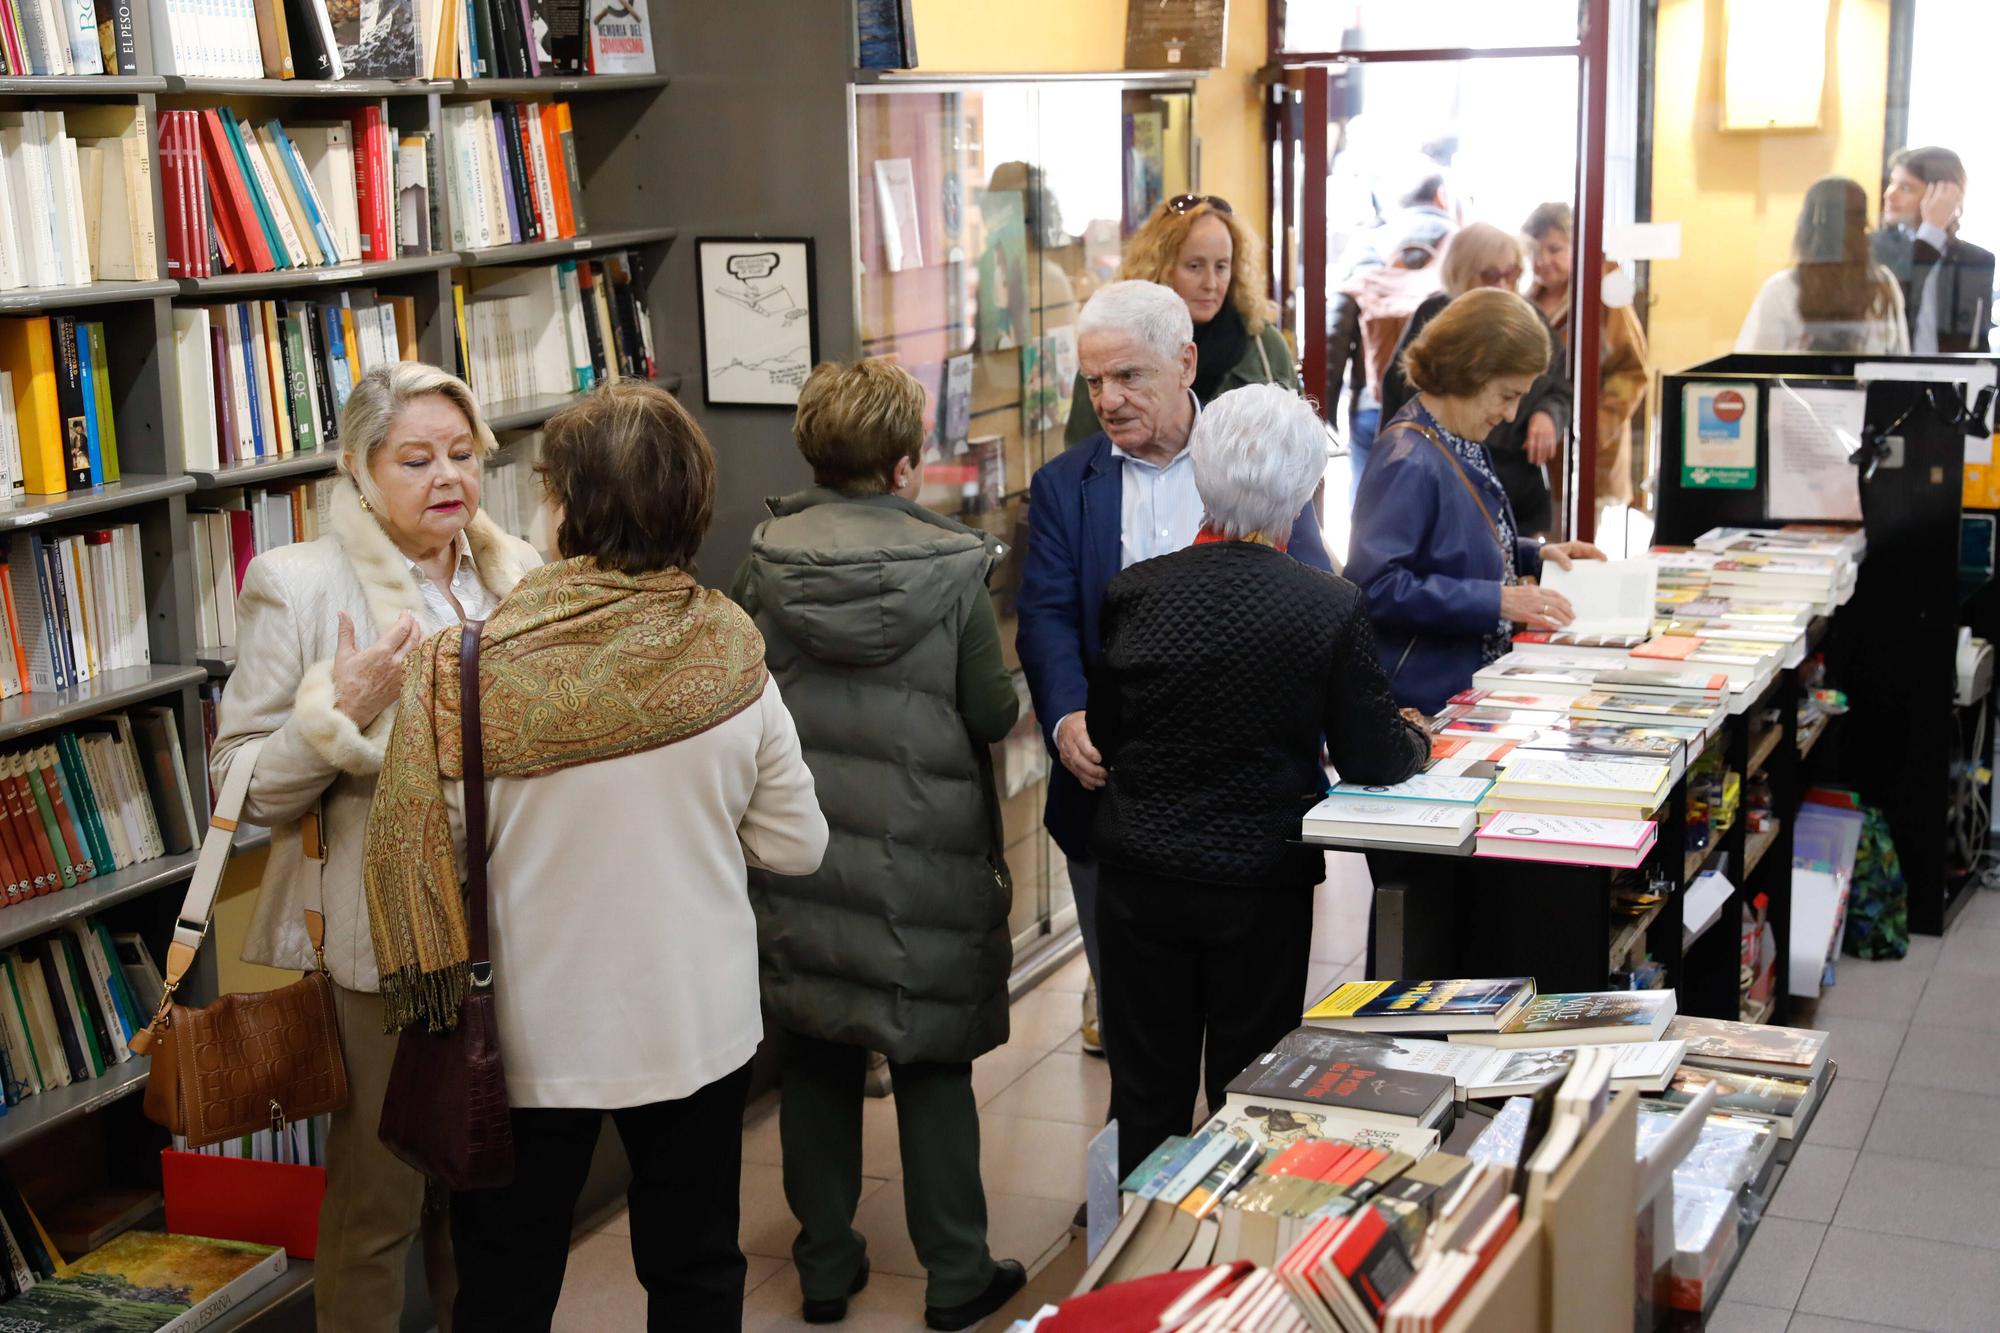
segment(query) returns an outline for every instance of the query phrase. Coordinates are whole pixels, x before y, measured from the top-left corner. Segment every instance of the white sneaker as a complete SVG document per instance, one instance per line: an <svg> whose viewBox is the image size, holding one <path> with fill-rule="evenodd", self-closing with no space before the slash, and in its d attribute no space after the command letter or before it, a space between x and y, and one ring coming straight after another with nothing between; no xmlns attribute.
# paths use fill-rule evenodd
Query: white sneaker
<svg viewBox="0 0 2000 1333"><path fill-rule="evenodd" d="M1104 1054L1099 1023L1096 984L1093 976L1087 979L1086 989L1082 997L1081 1043L1084 1053L1102 1058Z"/></svg>

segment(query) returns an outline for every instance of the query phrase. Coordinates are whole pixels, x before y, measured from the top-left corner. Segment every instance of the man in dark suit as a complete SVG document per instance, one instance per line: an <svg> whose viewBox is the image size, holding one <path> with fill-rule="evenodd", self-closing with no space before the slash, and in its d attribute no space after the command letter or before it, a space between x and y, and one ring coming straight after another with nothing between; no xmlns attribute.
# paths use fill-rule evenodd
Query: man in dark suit
<svg viewBox="0 0 2000 1333"><path fill-rule="evenodd" d="M1967 178L1957 154L1939 146L1904 149L1893 156L1882 209L1883 228L1872 237L1875 260L1895 274L1902 288L1913 354L1988 352L1995 276L1995 255L1957 236Z"/></svg>
<svg viewBox="0 0 2000 1333"><path fill-rule="evenodd" d="M1201 406L1192 391L1197 359L1188 307L1170 288L1150 282L1122 281L1105 286L1086 304L1077 321L1080 370L1102 429L1040 468L1031 485L1028 540L1017 604L1019 653L1040 727L1057 760L1049 784L1044 823L1065 856L1092 975L1096 976L1095 869L1087 848L1092 793L1104 785L1105 770L1085 724L1088 674L1100 651L1100 610L1107 585L1124 567L1192 545L1203 513L1186 447ZM1310 503L1298 515L1287 548L1294 558L1317 569L1331 568ZM1085 998L1085 1047L1098 1054L1093 995Z"/></svg>

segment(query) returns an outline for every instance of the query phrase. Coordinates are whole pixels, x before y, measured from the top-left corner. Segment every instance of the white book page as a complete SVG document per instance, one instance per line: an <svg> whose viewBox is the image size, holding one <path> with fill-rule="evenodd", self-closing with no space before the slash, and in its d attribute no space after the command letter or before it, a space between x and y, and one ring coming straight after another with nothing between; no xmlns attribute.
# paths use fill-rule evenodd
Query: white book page
<svg viewBox="0 0 2000 1333"><path fill-rule="evenodd" d="M1566 570L1551 563L1544 566L1541 585L1569 599L1576 617L1566 629L1573 633L1593 635L1649 634L1654 619L1658 566L1649 560L1577 560Z"/></svg>

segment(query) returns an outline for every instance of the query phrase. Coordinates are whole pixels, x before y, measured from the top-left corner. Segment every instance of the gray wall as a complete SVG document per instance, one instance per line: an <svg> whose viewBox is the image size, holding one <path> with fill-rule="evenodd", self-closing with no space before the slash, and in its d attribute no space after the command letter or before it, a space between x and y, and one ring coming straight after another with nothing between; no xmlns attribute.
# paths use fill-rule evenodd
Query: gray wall
<svg viewBox="0 0 2000 1333"><path fill-rule="evenodd" d="M648 156L660 182L662 214L681 229L667 253L665 368L683 375L680 397L706 430L718 456L719 490L713 527L699 557L703 583L723 586L746 552L765 498L804 486L810 479L790 439L790 410L704 407L703 401L694 282L697 237L757 235L814 238L817 281L813 299L821 359L854 357L856 346L850 230L847 84L852 64L853 7L844 0L692 0L656 10L661 52L674 80L663 94L665 134L627 147Z"/></svg>

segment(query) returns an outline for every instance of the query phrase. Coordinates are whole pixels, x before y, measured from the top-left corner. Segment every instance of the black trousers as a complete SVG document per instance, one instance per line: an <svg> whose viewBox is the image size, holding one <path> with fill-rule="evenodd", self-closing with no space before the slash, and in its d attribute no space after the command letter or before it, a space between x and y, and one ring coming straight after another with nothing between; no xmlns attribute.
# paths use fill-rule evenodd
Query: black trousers
<svg viewBox="0 0 2000 1333"><path fill-rule="evenodd" d="M1310 887L1252 889L1170 878L1102 864L1097 908L1100 958L1100 1022L1113 1082L1112 1114L1119 1124L1120 1178L1129 1173L1169 1135L1187 1134L1206 1049L1206 1098L1210 1109L1220 1107L1226 1086L1248 1065L1299 1024L1311 949L1313 894Z"/></svg>
<svg viewBox="0 0 2000 1333"><path fill-rule="evenodd" d="M648 1330L735 1331L741 1328L746 1266L738 1244L742 1119L751 1071L748 1064L682 1099L611 1111L632 1166L628 1219L636 1274L649 1297ZM461 1277L453 1317L456 1328L491 1333L547 1333L561 1294L576 1203L588 1173L604 1112L586 1109L515 1109L511 1116L516 1152L516 1178L505 1187L452 1194L451 1231Z"/></svg>

